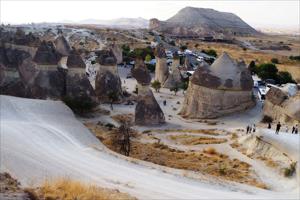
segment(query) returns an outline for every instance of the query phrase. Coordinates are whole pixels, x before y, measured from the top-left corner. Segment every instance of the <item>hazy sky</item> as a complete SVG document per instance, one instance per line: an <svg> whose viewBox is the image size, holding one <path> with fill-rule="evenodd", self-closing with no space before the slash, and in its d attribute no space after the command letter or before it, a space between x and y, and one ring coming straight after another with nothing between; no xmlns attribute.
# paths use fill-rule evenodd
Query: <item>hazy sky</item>
<svg viewBox="0 0 300 200"><path fill-rule="evenodd" d="M164 20L174 15L177 11L186 6L190 6L208 8L212 8L221 11L231 12L236 14L249 24L256 27L261 26L265 26L294 27L299 26L299 6L299 0L289 1L237 1L186 1L70 1L28 1L24 0L18 1L4 0L0 0L1 7L0 18L1 23L13 23L50 22L55 22L67 20L76 21L87 19L111 19L123 17L142 17L147 19L154 18Z"/></svg>

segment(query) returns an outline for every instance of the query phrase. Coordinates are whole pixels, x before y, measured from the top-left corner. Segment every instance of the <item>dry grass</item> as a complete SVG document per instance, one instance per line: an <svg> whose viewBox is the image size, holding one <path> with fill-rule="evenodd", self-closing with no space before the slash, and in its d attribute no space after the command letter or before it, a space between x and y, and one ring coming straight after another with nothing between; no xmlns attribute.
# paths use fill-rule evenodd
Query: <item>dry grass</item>
<svg viewBox="0 0 300 200"><path fill-rule="evenodd" d="M117 115L113 115L112 118L113 119L118 122L120 123L125 122L130 123L128 124L133 124L133 118L134 120L133 114L119 114Z"/></svg>
<svg viewBox="0 0 300 200"><path fill-rule="evenodd" d="M40 188L32 189L26 189L26 193L30 195L34 199L61 200L100 200L109 200L114 199L118 200L137 199L127 194L119 192L118 190L114 190L102 188L92 185L88 185L81 182L63 178L64 179L60 179L53 181L45 181Z"/></svg>
<svg viewBox="0 0 300 200"><path fill-rule="evenodd" d="M217 153L218 152L214 149L216 148L211 147L207 147L207 148L203 150L203 152L209 154L213 155Z"/></svg>
<svg viewBox="0 0 300 200"><path fill-rule="evenodd" d="M236 159L230 159L227 155L219 153L213 148L208 148L203 152L187 152L172 148L167 145L160 143L142 143L136 140L131 141L131 146L130 157L145 161L151 162L156 164L173 168L193 171L211 175L219 177L225 180L228 180L255 186L263 188L267 188L264 184L251 175L252 171L250 165L244 162L240 161ZM105 131L101 130L99 127L95 128L89 127L94 133L102 142L105 145L112 150L116 152L120 153L120 149L114 145L113 140L113 136ZM203 130L194 130L194 132L199 132L203 133ZM216 134L211 130L207 133L212 134L210 133ZM173 130L167 130L170 131L175 131Z"/></svg>
<svg viewBox="0 0 300 200"><path fill-rule="evenodd" d="M191 145L208 144L218 144L227 142L227 139L223 138L205 137L200 136L186 135L172 135L167 137L170 139L176 141L184 145Z"/></svg>
<svg viewBox="0 0 300 200"><path fill-rule="evenodd" d="M163 130L149 130L146 132L151 132L166 133L170 132L185 133L195 133L211 135L217 136L220 135L220 130L214 129L165 129Z"/></svg>

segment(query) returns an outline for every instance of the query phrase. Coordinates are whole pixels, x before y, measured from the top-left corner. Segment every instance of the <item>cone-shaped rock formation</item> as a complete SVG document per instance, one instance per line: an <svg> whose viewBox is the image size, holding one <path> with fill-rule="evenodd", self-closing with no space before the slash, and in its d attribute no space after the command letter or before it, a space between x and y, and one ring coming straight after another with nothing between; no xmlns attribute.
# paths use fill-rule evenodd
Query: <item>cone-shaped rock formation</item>
<svg viewBox="0 0 300 200"><path fill-rule="evenodd" d="M252 91L253 81L250 73L247 69L244 63L238 63L231 59L227 53L223 53L210 67L206 65L201 66L195 71L190 81L187 93L184 102L183 107L180 113L182 116L190 118L215 118L224 115L236 112L239 112L251 107L255 104L252 96Z"/></svg>
<svg viewBox="0 0 300 200"><path fill-rule="evenodd" d="M138 94L137 103L135 111L135 124L138 125L157 125L165 122L165 119L164 114L156 100L150 88L151 77L150 74L148 70L145 66L142 60L136 60L135 65L135 66L132 70L132 74L135 79L137 80L138 84Z"/></svg>

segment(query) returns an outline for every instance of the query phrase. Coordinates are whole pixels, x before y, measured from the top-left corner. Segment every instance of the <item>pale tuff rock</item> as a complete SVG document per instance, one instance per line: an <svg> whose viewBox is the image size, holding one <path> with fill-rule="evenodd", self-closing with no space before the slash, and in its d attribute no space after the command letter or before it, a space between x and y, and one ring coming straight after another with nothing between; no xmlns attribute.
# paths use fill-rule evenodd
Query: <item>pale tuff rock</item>
<svg viewBox="0 0 300 200"><path fill-rule="evenodd" d="M58 52L63 56L69 56L69 55L71 51L71 47L70 47L68 42L67 41L64 36L59 36L59 38L58 36L54 42L57 53Z"/></svg>
<svg viewBox="0 0 300 200"><path fill-rule="evenodd" d="M121 81L117 71L117 60L115 56L114 55L112 50L103 50L96 52L97 57L97 61L100 65L99 70L97 73L95 83L95 92L98 98L101 102L108 102L112 101L109 98L109 93L114 92L118 96L119 100L119 101L123 99L123 94L121 86Z"/></svg>
<svg viewBox="0 0 300 200"><path fill-rule="evenodd" d="M178 67L179 67L180 63L179 57L176 55L174 55L173 58L172 68L172 72L169 75L163 86L165 88L173 88L177 86L177 87L182 83L182 79L180 71Z"/></svg>
<svg viewBox="0 0 300 200"><path fill-rule="evenodd" d="M150 88L151 77L149 72L147 68L145 66L142 60L136 60L135 65L135 66L132 70L132 74L135 79L137 80L138 84L138 92L137 103L135 111L135 124L138 125L157 125L165 122L165 117Z"/></svg>
<svg viewBox="0 0 300 200"><path fill-rule="evenodd" d="M241 63L237 63L230 58L225 52L209 67L208 65L201 66L195 71L191 79L183 106L180 114L185 117L192 118L216 118L228 114L245 110L255 105L253 98L252 89L253 81L250 72L248 72L245 65Z"/></svg>
<svg viewBox="0 0 300 200"><path fill-rule="evenodd" d="M263 114L266 116L272 117L273 119L274 120L284 122L289 122L291 123L296 122L300 123L300 91L298 91L295 95L291 96L287 95L289 94L280 88L272 87L268 92L266 95L266 99L264 103L264 107Z"/></svg>
<svg viewBox="0 0 300 200"><path fill-rule="evenodd" d="M161 44L157 46L155 52L156 61L155 76L155 80L159 81L162 85L164 84L168 77L169 73L169 69L167 65L166 59L166 55L164 47Z"/></svg>
<svg viewBox="0 0 300 200"><path fill-rule="evenodd" d="M119 46L115 44L112 44L110 45L113 52L117 60L117 64L119 64L123 62L122 50Z"/></svg>

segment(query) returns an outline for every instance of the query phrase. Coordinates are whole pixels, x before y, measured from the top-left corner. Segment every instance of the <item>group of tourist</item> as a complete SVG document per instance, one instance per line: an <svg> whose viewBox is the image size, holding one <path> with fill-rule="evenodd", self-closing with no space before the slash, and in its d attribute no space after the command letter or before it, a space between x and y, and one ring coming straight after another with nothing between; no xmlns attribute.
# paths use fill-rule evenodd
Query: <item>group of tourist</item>
<svg viewBox="0 0 300 200"><path fill-rule="evenodd" d="M256 130L256 125L254 124L252 125L247 125L246 130L246 134L250 133L254 133ZM279 132L281 128L282 125L279 121L276 125L275 134L279 134ZM294 134L298 134L298 124L292 126L292 130L291 133ZM285 129L286 133L290 132L289 131L289 126L287 125L286 124ZM272 127L271 123L268 123L268 129L271 129Z"/></svg>
<svg viewBox="0 0 300 200"><path fill-rule="evenodd" d="M246 134L250 133L254 133L256 130L256 125L254 124L252 125L247 125L246 130Z"/></svg>
<svg viewBox="0 0 300 200"><path fill-rule="evenodd" d="M292 126L292 132L290 133L294 134L298 134L298 124ZM279 121L276 125L276 127L275 134L279 134L279 132L281 128L281 126L282 126L280 122ZM286 124L285 129L286 133L290 132L289 131L289 126L287 125ZM271 129L271 123L268 123L268 129Z"/></svg>

